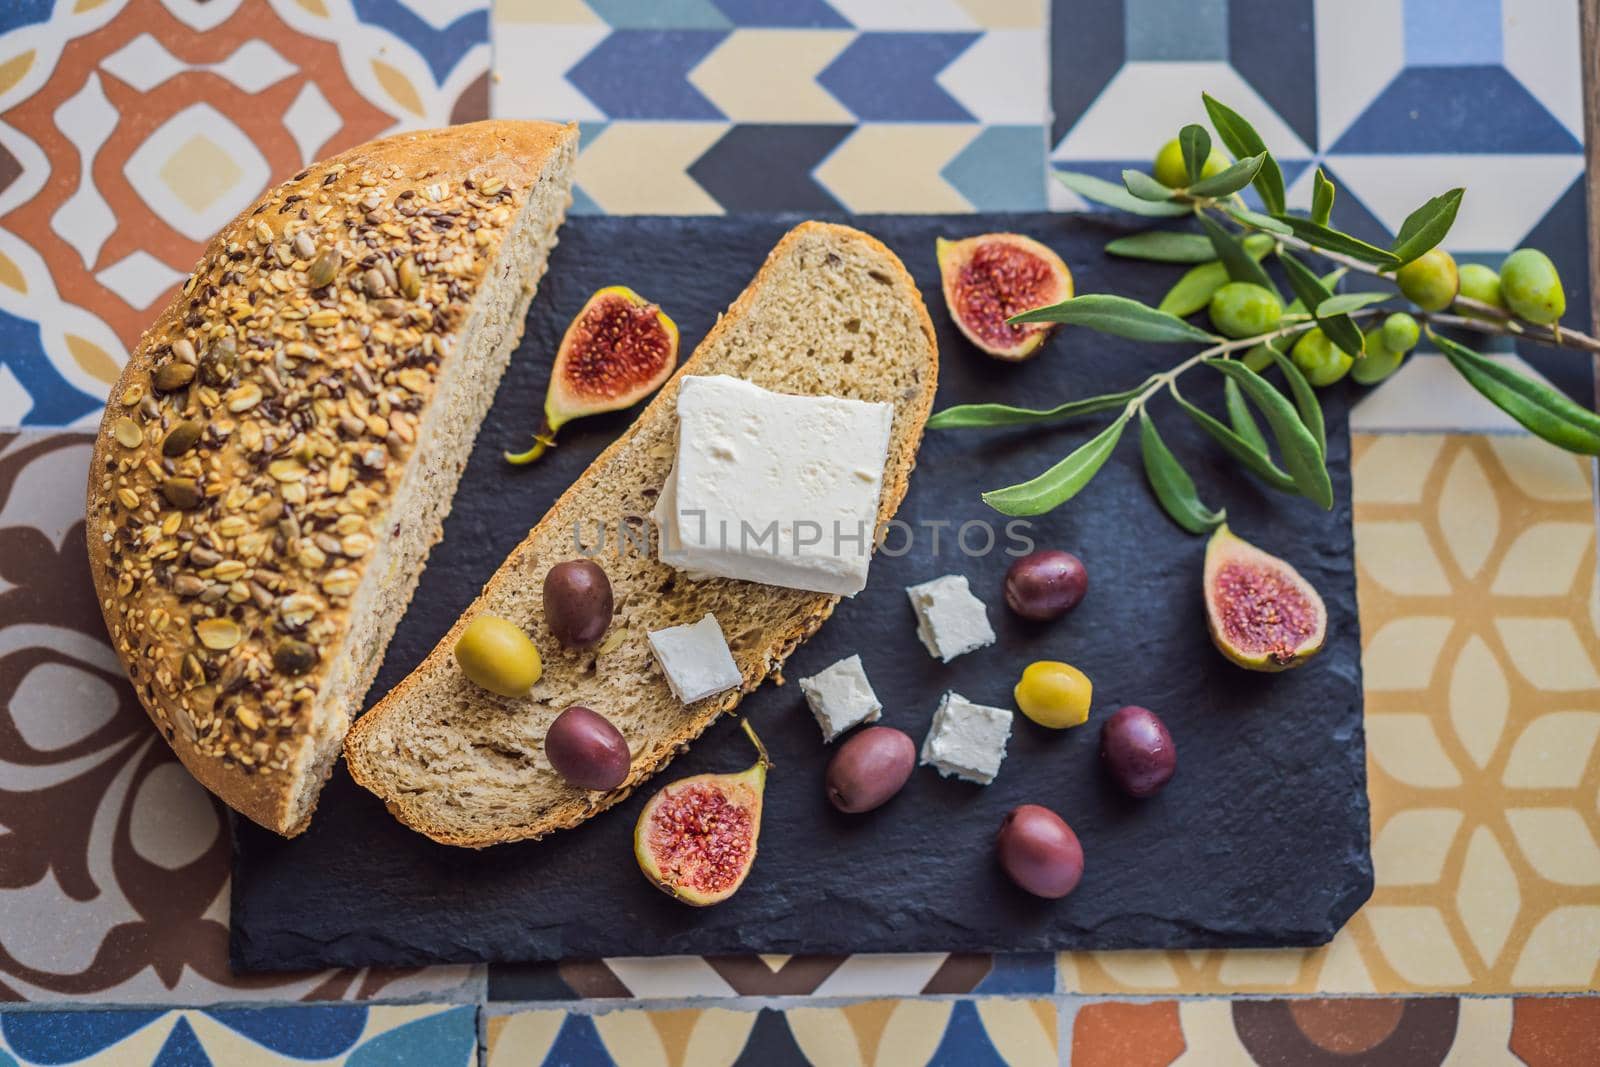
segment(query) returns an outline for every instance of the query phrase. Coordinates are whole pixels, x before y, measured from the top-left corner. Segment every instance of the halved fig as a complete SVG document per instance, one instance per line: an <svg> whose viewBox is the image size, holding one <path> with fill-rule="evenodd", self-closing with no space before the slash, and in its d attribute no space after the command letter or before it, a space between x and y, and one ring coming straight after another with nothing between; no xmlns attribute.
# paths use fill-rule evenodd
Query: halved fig
<svg viewBox="0 0 1600 1067"><path fill-rule="evenodd" d="M554 435L561 426L575 418L627 408L652 393L668 379L676 366L679 340L677 325L658 307L626 286L609 286L596 291L568 326L555 358L545 404L544 421L531 448L521 453L506 453L506 460L517 465L533 462L554 444Z"/></svg>
<svg viewBox="0 0 1600 1067"><path fill-rule="evenodd" d="M726 900L743 884L754 862L760 829L765 781L770 762L766 750L746 718L742 726L757 750L758 760L745 771L733 774L705 774L686 778L662 788L647 802L636 824L634 842L636 858L643 873L656 886L677 899L695 906L707 906Z"/></svg>
<svg viewBox="0 0 1600 1067"><path fill-rule="evenodd" d="M946 304L952 319L973 344L986 353L1000 359L1016 361L1031 357L1057 328L1056 324L1011 325L1006 321L1009 317L1071 298L1074 292L1072 274L1058 255L1036 240L1014 233L990 233L962 240L937 239L936 247Z"/></svg>
<svg viewBox="0 0 1600 1067"><path fill-rule="evenodd" d="M1256 671L1279 671L1296 667L1321 650L1326 635L1327 611L1321 596L1291 565L1243 540L1222 523L1208 543L1204 571L1204 585L1209 629L1216 647L1235 664Z"/></svg>

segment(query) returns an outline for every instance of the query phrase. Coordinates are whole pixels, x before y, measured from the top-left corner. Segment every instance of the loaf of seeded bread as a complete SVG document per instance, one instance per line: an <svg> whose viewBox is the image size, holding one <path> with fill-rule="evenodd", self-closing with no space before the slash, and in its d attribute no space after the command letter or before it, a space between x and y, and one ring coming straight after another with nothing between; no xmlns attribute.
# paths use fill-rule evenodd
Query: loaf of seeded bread
<svg viewBox="0 0 1600 1067"><path fill-rule="evenodd" d="M110 636L143 705L188 770L222 800L265 827L290 836L303 830L440 529L480 424L523 327L525 313L569 203L577 127L546 123L490 121L374 141L307 169L269 192L214 239L183 289L142 338L113 391L97 439L87 496L87 541L95 585Z"/></svg>
<svg viewBox="0 0 1600 1067"><path fill-rule="evenodd" d="M895 409L879 511L880 523L893 515L903 498L937 383L938 361L934 332L916 285L893 253L871 236L847 227L814 223L800 225L781 240L753 281L627 432L596 459L497 571L478 598L416 671L358 721L346 740L346 758L355 780L382 798L400 821L442 843L474 847L542 836L578 823L624 798L754 688L830 615L839 597L721 578L693 581L656 559L653 529L648 555L618 544L617 523L650 513L675 457L677 385L684 375L733 375L774 391L890 402ZM597 650L564 651L543 621L542 582L550 566L573 557L574 527L593 532L598 521L614 532L600 562L614 587L615 617ZM633 757L629 777L619 789L601 794L570 786L554 772L543 750L544 735L557 714L573 703L587 706L610 718L627 740ZM684 706L674 697L647 644L647 632L697 620L710 611L719 620L743 679L740 688ZM544 674L527 698L502 698L470 684L454 661L452 648L468 620L484 612L524 626L544 656Z"/></svg>

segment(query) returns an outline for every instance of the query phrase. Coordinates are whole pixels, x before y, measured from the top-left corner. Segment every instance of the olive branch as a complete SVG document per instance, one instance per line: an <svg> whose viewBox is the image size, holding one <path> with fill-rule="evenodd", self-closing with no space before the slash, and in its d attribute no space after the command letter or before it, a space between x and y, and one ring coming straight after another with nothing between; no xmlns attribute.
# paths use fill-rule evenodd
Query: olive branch
<svg viewBox="0 0 1600 1067"><path fill-rule="evenodd" d="M1213 153L1210 131L1196 124L1181 129L1166 176L1125 169L1121 186L1083 173L1059 172L1057 178L1084 198L1148 218L1194 220L1201 231L1150 230L1109 241L1107 253L1141 260L1192 265L1156 307L1113 294L1089 294L1015 315L1010 324L1072 324L1136 341L1206 346L1130 389L1035 409L988 403L955 406L933 414L929 429L979 428L1051 423L1112 411L1113 421L1051 468L1026 481L982 494L983 501L1007 516L1036 516L1067 502L1088 484L1113 452L1129 423L1137 418L1144 469L1159 504L1183 529L1202 534L1223 521L1224 513L1204 505L1191 477L1161 437L1147 404L1163 392L1237 462L1270 487L1332 507L1324 424L1316 389L1352 372L1358 382L1372 385L1394 371L1423 332L1467 382L1532 433L1568 451L1600 456L1600 417L1555 390L1438 332L1440 328L1510 336L1600 354L1600 340L1558 325L1565 302L1553 267L1540 252L1518 267L1517 289L1501 299L1500 276L1479 267L1468 293L1453 260L1438 246L1449 233L1465 190L1457 188L1435 197L1409 215L1387 249L1335 229L1330 221L1337 190L1319 167L1314 177L1313 204L1308 216L1288 213L1281 169L1252 126L1231 109L1203 93L1210 122L1237 163ZM1179 390L1178 378L1200 366L1223 376L1225 422L1189 401ZM1257 315L1233 315L1214 300L1230 284ZM1335 293L1342 280L1352 274L1382 280L1391 288ZM1261 261L1271 255L1280 266L1295 299L1288 306ZM1315 254L1336 268L1319 276L1298 257ZM1238 194L1253 185L1266 211L1252 211ZM1271 325L1243 337L1237 321L1259 321L1263 313ZM1187 319L1209 307L1212 330ZM1414 302L1406 311L1393 304L1401 296ZM1360 323L1381 317L1385 320L1364 332ZM1266 377L1275 368L1284 387Z"/></svg>

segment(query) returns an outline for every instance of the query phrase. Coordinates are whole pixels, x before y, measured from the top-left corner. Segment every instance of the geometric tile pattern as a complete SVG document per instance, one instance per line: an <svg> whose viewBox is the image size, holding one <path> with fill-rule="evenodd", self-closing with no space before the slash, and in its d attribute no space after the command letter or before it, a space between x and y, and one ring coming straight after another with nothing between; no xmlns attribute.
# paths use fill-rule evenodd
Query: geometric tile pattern
<svg viewBox="0 0 1600 1067"><path fill-rule="evenodd" d="M876 1000L759 1010L707 1007L660 1010L624 1009L587 1015L554 1010L536 1010L489 1016L486 1067L542 1067L546 1065L698 1067L731 1067L734 1063L807 1064L847 1067L900 1064L1007 1065L1014 1067L1054 1067L1059 1064L1057 1007L1051 1000L989 998L977 1000Z"/></svg>
<svg viewBox="0 0 1600 1067"><path fill-rule="evenodd" d="M1593 465L1527 436L1415 435L1357 436L1354 447L1353 486L1375 880L1373 896L1329 947L1305 952L1101 953L1061 956L1062 988L1097 993L1583 991L1600 983L1600 637L1597 625Z"/></svg>
<svg viewBox="0 0 1600 1067"><path fill-rule="evenodd" d="M1127 166L1147 167L1154 151L1188 121L1205 121L1199 92L1207 91L1248 117L1284 168L1290 207L1309 207L1314 169L1321 165L1339 188L1336 217L1341 228L1386 245L1414 207L1454 184L1469 188L1446 245L1459 261L1497 264L1513 247L1534 243L1555 259L1567 289L1568 325L1587 330L1589 294L1577 0L1218 0L1179 4L1164 0L1058 0L1052 27L1053 67L1075 75L1052 80L1051 166L1115 177ZM1592 396L1590 360L1523 343L1518 354L1579 400ZM1099 209L1052 181L1051 203L1060 209Z"/></svg>
<svg viewBox="0 0 1600 1067"><path fill-rule="evenodd" d="M309 1063L355 1067L404 1064L463 1067L477 1063L477 1012L472 1006L413 1005L234 1008L194 1010L43 1011L0 1013L0 1063L30 1065L151 1064L157 1067L284 1067Z"/></svg>
<svg viewBox="0 0 1600 1067"><path fill-rule="evenodd" d="M1082 1005L1071 1020L1070 1061L1074 1067L1154 1067L1227 1064L1294 1065L1300 1067L1432 1067L1446 1063L1490 1067L1576 1067L1594 1062L1595 1049L1600 1048L1600 1002L1592 998L1521 999L1428 997L1401 999L1202 1000L1131 1003L1111 1001Z"/></svg>
<svg viewBox="0 0 1600 1067"><path fill-rule="evenodd" d="M216 0L212 2L135 0L127 3L0 4L0 425L67 425L92 420L130 347L199 256L205 241L269 184L287 177L311 160L386 132L481 117L487 110L488 24L486 0L465 4L391 0Z"/></svg>
<svg viewBox="0 0 1600 1067"><path fill-rule="evenodd" d="M709 214L745 210L837 211L1035 209L1045 205L1043 157L1047 113L1046 0L953 0L888 5L874 0L698 0L659 4L628 0L501 0L494 5L495 74L490 107L495 116L578 118L585 126L575 209L613 213Z"/></svg>

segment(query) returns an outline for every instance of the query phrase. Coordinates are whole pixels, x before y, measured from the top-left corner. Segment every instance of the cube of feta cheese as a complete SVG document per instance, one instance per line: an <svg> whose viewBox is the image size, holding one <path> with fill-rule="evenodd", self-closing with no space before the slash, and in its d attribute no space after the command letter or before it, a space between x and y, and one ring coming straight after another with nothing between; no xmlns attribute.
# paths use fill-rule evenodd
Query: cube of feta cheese
<svg viewBox="0 0 1600 1067"><path fill-rule="evenodd" d="M984 785L993 781L1004 758L1013 716L1009 710L976 704L952 691L945 694L934 716L920 755L920 763L936 768L943 776L953 776Z"/></svg>
<svg viewBox="0 0 1600 1067"><path fill-rule="evenodd" d="M660 530L660 559L696 578L715 576L849 596L865 587L893 415L893 405L830 397L784 395L729 376L686 376L677 394L679 427L675 462L652 515Z"/></svg>
<svg viewBox="0 0 1600 1067"><path fill-rule="evenodd" d="M740 685L742 677L715 616L707 612L697 623L675 626L647 633L648 640L673 693L686 705Z"/></svg>
<svg viewBox="0 0 1600 1067"><path fill-rule="evenodd" d="M917 635L932 656L945 662L995 642L996 636L987 618L985 606L970 590L967 577L951 574L906 588L917 617Z"/></svg>
<svg viewBox="0 0 1600 1067"><path fill-rule="evenodd" d="M853 655L835 663L813 676L800 679L798 683L823 733L826 743L859 724L880 719L882 707L875 695L867 678L859 655Z"/></svg>

